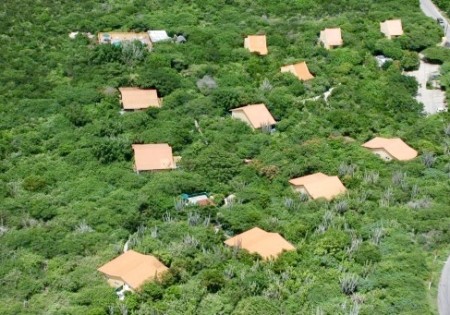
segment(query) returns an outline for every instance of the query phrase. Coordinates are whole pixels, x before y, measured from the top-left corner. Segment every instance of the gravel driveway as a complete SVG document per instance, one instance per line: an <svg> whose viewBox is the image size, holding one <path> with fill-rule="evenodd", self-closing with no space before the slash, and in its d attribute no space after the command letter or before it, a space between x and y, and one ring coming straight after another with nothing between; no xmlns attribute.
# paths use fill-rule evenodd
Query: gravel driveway
<svg viewBox="0 0 450 315"><path fill-rule="evenodd" d="M443 90L437 89L427 89L427 81L434 75L439 75L440 71L440 66L427 63L421 60L419 69L415 71L405 72L406 75L415 77L419 84L418 93L416 97L417 101L424 104L424 108L423 111L427 114L433 114L437 113L441 109L445 108L445 94Z"/></svg>

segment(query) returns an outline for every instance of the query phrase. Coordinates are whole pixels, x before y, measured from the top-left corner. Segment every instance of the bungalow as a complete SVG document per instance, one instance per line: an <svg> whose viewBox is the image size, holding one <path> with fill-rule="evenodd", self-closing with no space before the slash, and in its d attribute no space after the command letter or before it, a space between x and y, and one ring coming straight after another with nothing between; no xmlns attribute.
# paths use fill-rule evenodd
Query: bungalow
<svg viewBox="0 0 450 315"><path fill-rule="evenodd" d="M392 39L393 37L397 37L403 35L402 23L400 19L396 19L394 20L389 20L380 23L380 30L388 39Z"/></svg>
<svg viewBox="0 0 450 315"><path fill-rule="evenodd" d="M288 251L295 250L294 246L283 238L280 234L267 232L255 226L254 228L230 238L224 242L228 246L241 248L246 250L251 253L257 253L265 260L273 259L278 257L283 251Z"/></svg>
<svg viewBox="0 0 450 315"><path fill-rule="evenodd" d="M390 161L394 159L401 161L405 161L413 159L418 155L418 152L409 146L399 138L389 138L375 137L375 138L363 144L362 146L370 150L377 155L386 161Z"/></svg>
<svg viewBox="0 0 450 315"><path fill-rule="evenodd" d="M153 89L143 89L132 87L121 87L119 89L121 96L121 103L124 110L134 110L145 109L150 107L154 107L158 108L162 106L162 99L157 96L157 90Z"/></svg>
<svg viewBox="0 0 450 315"><path fill-rule="evenodd" d="M341 29L339 28L326 28L320 32L320 42L323 43L323 44L326 49L330 49L338 46L342 46L343 42L341 34Z"/></svg>
<svg viewBox="0 0 450 315"><path fill-rule="evenodd" d="M302 63L293 64L281 67L281 71L282 73L287 72L289 72L296 76L299 80L304 81L306 81L314 78L314 77L309 71L308 66L307 68L306 62L300 62Z"/></svg>
<svg viewBox="0 0 450 315"><path fill-rule="evenodd" d="M319 172L314 174L292 179L289 182L293 187L295 191L304 194L313 199L324 198L329 201L335 197L341 194L346 192L346 189L342 183L337 176L329 176L325 174Z"/></svg>
<svg viewBox="0 0 450 315"><path fill-rule="evenodd" d="M277 123L276 122L271 114L268 110L265 104L253 104L231 110L233 118L238 119L244 122L249 125L253 129L257 129L267 125L271 126Z"/></svg>
<svg viewBox="0 0 450 315"><path fill-rule="evenodd" d="M77 31L69 33L69 38L74 39L80 34L85 36L89 38L90 39L96 38L95 37L95 35L94 35L89 32L82 32Z"/></svg>
<svg viewBox="0 0 450 315"><path fill-rule="evenodd" d="M151 30L147 32L150 39L152 43L162 42L163 41L168 41L172 39L170 38L165 30Z"/></svg>
<svg viewBox="0 0 450 315"><path fill-rule="evenodd" d="M260 55L267 55L268 51L266 43L266 36L264 35L250 35L244 39L244 48L248 49L251 52L255 52L259 54Z"/></svg>
<svg viewBox="0 0 450 315"><path fill-rule="evenodd" d="M98 42L101 44L108 44L119 45L123 42L139 41L143 44L151 48L152 46L149 35L145 32L138 33L130 32L99 32L98 35Z"/></svg>
<svg viewBox="0 0 450 315"><path fill-rule="evenodd" d="M134 168L137 173L141 171L153 171L175 169L176 167L176 157L174 158L172 154L172 149L169 145L165 143L159 144L133 144L132 148L134 152Z"/></svg>
<svg viewBox="0 0 450 315"><path fill-rule="evenodd" d="M189 194L183 194L181 195L181 199L188 205L196 205L201 206L201 207L210 205L215 206L215 204L213 201L206 192L201 192L203 193Z"/></svg>
<svg viewBox="0 0 450 315"><path fill-rule="evenodd" d="M160 278L168 269L168 268L155 257L151 255L145 255L131 250L129 250L97 269L106 276L109 285L119 290L135 292L146 282Z"/></svg>

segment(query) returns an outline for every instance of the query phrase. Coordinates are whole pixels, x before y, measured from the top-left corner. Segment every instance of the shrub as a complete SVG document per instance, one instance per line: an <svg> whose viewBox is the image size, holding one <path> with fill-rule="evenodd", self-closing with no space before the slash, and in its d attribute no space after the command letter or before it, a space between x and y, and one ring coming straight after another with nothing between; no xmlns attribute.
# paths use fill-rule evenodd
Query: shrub
<svg viewBox="0 0 450 315"><path fill-rule="evenodd" d="M442 64L445 62L450 62L450 51L448 48L440 47L432 47L425 49L422 53L424 54L424 58L427 62L435 64Z"/></svg>
<svg viewBox="0 0 450 315"><path fill-rule="evenodd" d="M350 237L345 232L331 228L325 232L321 238L318 242L316 250L322 250L326 253L336 253L342 250L350 244Z"/></svg>
<svg viewBox="0 0 450 315"><path fill-rule="evenodd" d="M100 163L106 164L111 163L117 161L129 160L131 157L131 150L129 145L123 140L115 138L105 138L93 148L95 157L97 158Z"/></svg>
<svg viewBox="0 0 450 315"><path fill-rule="evenodd" d="M407 71L417 70L419 68L420 62L418 53L416 52L405 51L402 58L401 59L401 65L404 70Z"/></svg>
<svg viewBox="0 0 450 315"><path fill-rule="evenodd" d="M206 287L207 291L211 293L215 293L221 289L224 285L225 281L223 273L219 270L211 269L212 270L207 270L203 272L201 277L202 279L202 285Z"/></svg>
<svg viewBox="0 0 450 315"><path fill-rule="evenodd" d="M281 314L278 308L272 300L258 296L254 296L256 297L251 297L243 299L238 303L232 314L233 315L240 315L259 314L270 315Z"/></svg>
<svg viewBox="0 0 450 315"><path fill-rule="evenodd" d="M345 274L344 276L339 279L340 284L342 292L348 295L350 295L356 292L358 285L359 279L357 275L353 274Z"/></svg>
<svg viewBox="0 0 450 315"><path fill-rule="evenodd" d="M382 257L379 248L375 245L371 243L365 242L361 244L356 252L353 257L356 262L362 265L363 265L367 262L371 263L378 262L380 261Z"/></svg>
<svg viewBox="0 0 450 315"><path fill-rule="evenodd" d="M143 302L148 301L155 301L160 300L163 296L164 291L161 285L157 282L149 282L144 285L140 291L140 295L139 297Z"/></svg>
<svg viewBox="0 0 450 315"><path fill-rule="evenodd" d="M47 186L47 181L43 177L36 175L32 175L28 177L23 181L23 187L24 189L32 192L41 191Z"/></svg>
<svg viewBox="0 0 450 315"><path fill-rule="evenodd" d="M212 93L212 99L215 105L224 110L224 112L225 112L240 105L241 105L242 97L240 93L235 89L231 88L216 88Z"/></svg>

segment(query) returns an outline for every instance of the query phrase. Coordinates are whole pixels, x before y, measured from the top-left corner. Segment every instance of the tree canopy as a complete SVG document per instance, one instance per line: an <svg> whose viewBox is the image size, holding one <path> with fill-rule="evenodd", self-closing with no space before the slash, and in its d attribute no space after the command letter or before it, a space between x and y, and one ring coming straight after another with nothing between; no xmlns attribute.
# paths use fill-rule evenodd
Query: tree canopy
<svg viewBox="0 0 450 315"><path fill-rule="evenodd" d="M442 87L450 85L450 61L447 50L435 47L443 34L438 24L421 13L418 1L401 0L271 1L230 0L38 1L0 1L2 48L0 52L0 280L0 314L333 314L435 314L434 292L441 263L436 257L447 250L450 239L450 117L447 112L425 117L415 97L418 85L415 79L403 75L403 71L417 69L419 51L431 61L442 64ZM154 255L171 269L164 279L146 284L141 291L120 301L96 268L120 254L126 241L137 251ZM280 234L296 247L295 251L283 253L276 261L264 261L257 255L224 246L226 238L256 226ZM339 176L349 192L333 201L317 200L309 201L292 190L287 180L316 172ZM132 143L168 143L181 158L176 171L134 173ZM82 32L143 31L164 29L171 35L183 35L187 41L183 45L170 42L155 43L151 51L136 42L121 46L99 44ZM376 136L399 137L420 152L413 161L386 163L360 145ZM164 102L161 108L122 113L117 88L126 86L157 89ZM277 121L274 130L253 130L241 121L232 119L229 109L263 102ZM321 29L340 26L343 36L344 46L328 51L317 42ZM253 34L266 34L269 54L260 57L244 49L244 37ZM281 66L306 61L315 78L304 83L280 71ZM392 18L402 18L405 35L387 41L379 30L379 22ZM202 207L180 203L180 194L208 192L216 204ZM380 53L394 60L379 68L374 56ZM223 207L223 198L235 194L233 206ZM73 40L67 35L75 30L80 32Z"/></svg>

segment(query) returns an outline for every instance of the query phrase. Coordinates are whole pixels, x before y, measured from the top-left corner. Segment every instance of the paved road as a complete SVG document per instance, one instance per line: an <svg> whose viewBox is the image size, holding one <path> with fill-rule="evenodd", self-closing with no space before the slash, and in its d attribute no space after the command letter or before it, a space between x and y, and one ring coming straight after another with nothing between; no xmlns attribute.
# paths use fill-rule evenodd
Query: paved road
<svg viewBox="0 0 450 315"><path fill-rule="evenodd" d="M450 315L450 257L449 257L442 271L438 289L438 309L440 315ZM431 0L420 0L420 6L424 14L434 19L441 18L444 20L444 30L447 43L450 42L450 31L449 22L440 12Z"/></svg>
<svg viewBox="0 0 450 315"><path fill-rule="evenodd" d="M438 306L439 314L442 315L449 315L450 313L450 277L450 257L449 257L444 267L442 272L438 290Z"/></svg>
<svg viewBox="0 0 450 315"><path fill-rule="evenodd" d="M448 43L450 40L450 32L449 21L443 16L439 10L433 3L431 0L420 0L420 7L425 15L430 17L436 20L438 18L442 18L444 21L444 30L447 41Z"/></svg>
<svg viewBox="0 0 450 315"><path fill-rule="evenodd" d="M421 60L419 69L417 71L407 72L405 74L416 77L419 84L418 93L416 97L417 101L424 104L424 112L427 114L433 114L443 110L446 108L445 103L445 93L439 89L427 89L426 84L430 77L439 74L440 70L440 66L428 64ZM442 14L436 6L435 6L431 0L420 0L420 7L425 15L434 19L441 18L444 22L445 39L442 43L450 42L450 31L449 22Z"/></svg>
<svg viewBox="0 0 450 315"><path fill-rule="evenodd" d="M415 100L425 105L423 111L427 114L434 114L440 111L439 109L445 108L445 94L443 90L437 89L427 89L427 82L431 76L435 75L439 75L440 71L440 65L436 65L430 64L420 60L420 65L419 69L415 71L405 72L406 75L410 76L414 76L419 84L418 93ZM421 54L421 58L423 57Z"/></svg>

